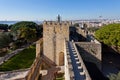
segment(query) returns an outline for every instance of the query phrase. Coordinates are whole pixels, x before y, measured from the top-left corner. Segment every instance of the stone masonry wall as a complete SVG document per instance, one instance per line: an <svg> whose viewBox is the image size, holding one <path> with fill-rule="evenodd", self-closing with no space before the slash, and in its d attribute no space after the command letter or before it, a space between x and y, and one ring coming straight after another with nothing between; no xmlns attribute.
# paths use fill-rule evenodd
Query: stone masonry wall
<svg viewBox="0 0 120 80"><path fill-rule="evenodd" d="M83 60L91 62L96 64L99 69L101 70L101 44L100 43L90 42L76 42L76 45L78 49L80 54L82 55L83 59Z"/></svg>
<svg viewBox="0 0 120 80"><path fill-rule="evenodd" d="M50 59L50 60L58 65L59 65L59 53L64 52L64 39L69 40L69 22L62 22L50 21L46 21L48 22L44 22L43 27L43 47L44 55Z"/></svg>

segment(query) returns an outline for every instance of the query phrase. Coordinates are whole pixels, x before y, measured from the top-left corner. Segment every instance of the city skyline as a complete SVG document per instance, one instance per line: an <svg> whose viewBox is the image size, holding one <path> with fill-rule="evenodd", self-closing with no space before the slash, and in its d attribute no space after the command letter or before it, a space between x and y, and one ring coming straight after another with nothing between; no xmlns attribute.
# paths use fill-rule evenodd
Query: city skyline
<svg viewBox="0 0 120 80"><path fill-rule="evenodd" d="M69 20L86 19L97 19L101 18L98 16L102 16L102 18L115 19L120 19L120 10L119 12L120 6L120 1L118 0L114 1L116 0L78 0L80 1L76 0L8 0L0 0L0 9L1 11L0 16L0 20L32 20L36 20L40 21L45 20L55 20L57 15L59 14L61 15L63 20Z"/></svg>

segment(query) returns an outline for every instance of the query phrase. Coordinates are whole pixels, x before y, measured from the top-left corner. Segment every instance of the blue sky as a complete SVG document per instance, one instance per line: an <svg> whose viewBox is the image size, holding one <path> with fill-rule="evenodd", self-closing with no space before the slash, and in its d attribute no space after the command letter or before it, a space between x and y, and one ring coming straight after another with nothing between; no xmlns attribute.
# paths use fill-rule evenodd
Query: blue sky
<svg viewBox="0 0 120 80"><path fill-rule="evenodd" d="M57 18L55 17L59 14L61 15L63 20L80 19L90 19L99 18L99 16L102 16L104 18L108 18L112 19L115 18L116 19L120 18L120 0L0 0L0 20L53 20Z"/></svg>

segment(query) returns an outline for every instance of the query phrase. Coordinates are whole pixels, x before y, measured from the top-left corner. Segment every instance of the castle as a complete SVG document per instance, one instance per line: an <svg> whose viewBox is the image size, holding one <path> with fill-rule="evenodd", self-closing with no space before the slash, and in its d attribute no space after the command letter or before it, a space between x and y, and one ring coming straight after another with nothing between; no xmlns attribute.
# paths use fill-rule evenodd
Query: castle
<svg viewBox="0 0 120 80"><path fill-rule="evenodd" d="M60 18L59 14L58 16L58 20L56 21L45 21L43 24L43 42L44 40L43 45L43 47L44 55L57 65L59 66L63 66L64 64L64 41L65 39L69 41L69 29L70 23L66 21L65 23L65 21L61 21Z"/></svg>
<svg viewBox="0 0 120 80"><path fill-rule="evenodd" d="M101 44L98 42L94 40L94 42L92 39L92 42L79 42L69 41L70 33L69 29L71 25L71 23L67 21L61 21L60 17L58 14L57 21L44 21L43 26L43 41L42 39L37 41L36 44L36 58L33 63L29 70L28 69L26 75L21 75L25 77L20 77L21 80L38 80L38 79L40 76L42 80L54 80L57 72L61 72L64 73L64 79L67 80L92 80L86 67L83 60L91 62L96 64L99 69L101 70ZM42 67L45 63L48 67L49 66L46 70L46 67L43 71ZM79 27L78 29L78 33L82 34L84 31L83 32L79 31ZM43 42L43 51L42 48L42 40ZM22 71L18 71L20 75ZM1 73L3 74L7 75L5 73ZM12 73L7 73L7 74L11 74ZM86 37L86 34L85 35ZM44 54L41 54L42 53Z"/></svg>

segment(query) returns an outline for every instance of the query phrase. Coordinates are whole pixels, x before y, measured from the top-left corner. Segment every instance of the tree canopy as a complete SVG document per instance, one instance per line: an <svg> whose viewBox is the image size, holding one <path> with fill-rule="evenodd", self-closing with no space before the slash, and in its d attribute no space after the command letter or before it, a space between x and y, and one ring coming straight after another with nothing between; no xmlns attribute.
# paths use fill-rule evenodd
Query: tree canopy
<svg viewBox="0 0 120 80"><path fill-rule="evenodd" d="M108 76L110 80L120 80L120 72L117 74L111 74Z"/></svg>
<svg viewBox="0 0 120 80"><path fill-rule="evenodd" d="M4 32L0 32L0 53L8 52L6 51L8 50L13 50L19 48L24 45L29 44L35 41L41 37L42 37L43 27L42 23L41 25L37 25L36 23L29 21L22 21L20 22L19 22L15 24L10 25L4 24L0 24L0 28L1 30L5 30ZM8 32L7 31L8 29L12 30Z"/></svg>
<svg viewBox="0 0 120 80"><path fill-rule="evenodd" d="M13 25L12 24L11 31L16 35L14 36L18 38L16 39L22 39L24 41L30 42L36 39L38 38L36 37L40 37L38 36L42 34L41 27L43 26L40 26L33 22L27 21L22 21L17 23Z"/></svg>
<svg viewBox="0 0 120 80"><path fill-rule="evenodd" d="M87 28L88 31L93 32L97 31L99 28L97 27L89 27L91 28Z"/></svg>
<svg viewBox="0 0 120 80"><path fill-rule="evenodd" d="M33 29L27 27L24 27L19 29L20 30L20 34L19 35L18 34L19 38L23 38L28 42L34 40L36 37L36 31L37 30Z"/></svg>
<svg viewBox="0 0 120 80"><path fill-rule="evenodd" d="M0 24L0 29L5 30L6 30L10 27L6 24Z"/></svg>
<svg viewBox="0 0 120 80"><path fill-rule="evenodd" d="M106 25L101 28L95 32L95 37L100 41L110 46L120 47L120 24L108 24L110 25Z"/></svg>
<svg viewBox="0 0 120 80"><path fill-rule="evenodd" d="M0 33L0 48L3 48L9 45L10 43L11 41L12 43L12 38L10 34L11 33Z"/></svg>
<svg viewBox="0 0 120 80"><path fill-rule="evenodd" d="M11 30L14 31L15 31L22 27L27 27L33 29L37 29L38 27L39 26L35 23L30 21L22 21L17 23L13 25L12 24Z"/></svg>

